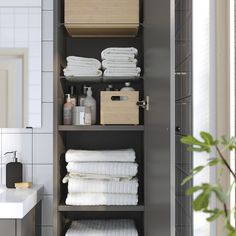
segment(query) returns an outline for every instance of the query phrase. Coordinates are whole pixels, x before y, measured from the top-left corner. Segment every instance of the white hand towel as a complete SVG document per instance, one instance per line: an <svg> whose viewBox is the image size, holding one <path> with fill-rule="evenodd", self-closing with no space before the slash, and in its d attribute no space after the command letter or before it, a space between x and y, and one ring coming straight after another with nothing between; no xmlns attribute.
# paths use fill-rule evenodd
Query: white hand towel
<svg viewBox="0 0 236 236"><path fill-rule="evenodd" d="M111 56L109 55L118 55L122 57L125 56L130 56L132 55L134 59L136 55L137 57L138 51L136 48L132 47L120 47L114 48L116 47L110 47L112 48L108 48L102 51L101 56L103 60L106 59L107 59Z"/></svg>
<svg viewBox="0 0 236 236"><path fill-rule="evenodd" d="M123 62L122 62L114 60L104 60L102 63L102 65L103 69L112 68L136 68L137 64L137 59L134 59L129 61Z"/></svg>
<svg viewBox="0 0 236 236"><path fill-rule="evenodd" d="M137 67L138 68L107 68L104 72L104 76L132 76L139 77L141 72L141 68Z"/></svg>
<svg viewBox="0 0 236 236"><path fill-rule="evenodd" d="M68 193L66 200L66 205L137 205L138 201L138 195L136 194L122 194L104 193Z"/></svg>
<svg viewBox="0 0 236 236"><path fill-rule="evenodd" d="M135 163L127 163L107 162L89 162L85 163L75 162L69 162L66 167L68 172L75 173L84 174L89 175L87 174L106 175L114 177L121 177L119 178L130 176L136 176L138 169L138 165Z"/></svg>
<svg viewBox="0 0 236 236"><path fill-rule="evenodd" d="M110 180L84 179L80 178L81 179L75 178L71 178L66 176L63 180L64 183L68 181L68 192L71 193L120 193L133 194L137 194L138 188L138 182L137 178L135 178L131 180L122 180L118 181Z"/></svg>
<svg viewBox="0 0 236 236"><path fill-rule="evenodd" d="M85 76L92 76L101 77L102 75L102 71L93 69L84 69L74 70L70 70L64 69L63 72L64 70L64 75L69 77L70 76L79 76L77 77L82 76L80 77Z"/></svg>
<svg viewBox="0 0 236 236"><path fill-rule="evenodd" d="M90 66L95 67L98 69L101 68L101 62L98 60L94 58L77 57L75 56L70 56L66 58L68 59L67 60L68 64L73 65L86 65Z"/></svg>
<svg viewBox="0 0 236 236"><path fill-rule="evenodd" d="M65 236L79 236L77 235L84 236L138 236L138 233L133 220L124 219L122 220L85 220L73 221Z"/></svg>
<svg viewBox="0 0 236 236"><path fill-rule="evenodd" d="M135 152L133 149L115 150L73 150L71 149L66 152L65 156L66 162L134 162L136 157L135 156Z"/></svg>

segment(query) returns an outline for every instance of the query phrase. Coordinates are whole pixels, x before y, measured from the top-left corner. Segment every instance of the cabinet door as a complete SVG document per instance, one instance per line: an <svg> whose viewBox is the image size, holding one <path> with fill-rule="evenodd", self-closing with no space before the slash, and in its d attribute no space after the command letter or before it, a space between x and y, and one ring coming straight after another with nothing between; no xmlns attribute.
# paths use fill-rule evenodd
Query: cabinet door
<svg viewBox="0 0 236 236"><path fill-rule="evenodd" d="M144 81L145 85L145 95L150 95L150 111L145 113L145 236L155 236L160 235L167 236L174 235L175 231L174 218L175 193L174 188L175 171L174 154L174 138L175 134L174 117L174 101L175 103L174 92L175 89L174 84L174 54L174 36L173 27L174 15L172 11L174 8L174 1L168 0L146 0L144 8L144 47L145 69Z"/></svg>
<svg viewBox="0 0 236 236"><path fill-rule="evenodd" d="M14 219L10 220L7 220L3 219L5 220L0 220L0 228L1 230L0 235L9 236L16 236L16 231L15 233L16 225L16 221Z"/></svg>

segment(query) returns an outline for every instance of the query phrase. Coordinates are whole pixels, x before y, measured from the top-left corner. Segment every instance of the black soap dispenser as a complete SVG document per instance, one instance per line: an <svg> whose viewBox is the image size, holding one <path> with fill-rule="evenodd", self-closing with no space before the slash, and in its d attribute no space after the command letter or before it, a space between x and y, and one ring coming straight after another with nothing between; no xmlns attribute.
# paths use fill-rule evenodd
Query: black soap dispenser
<svg viewBox="0 0 236 236"><path fill-rule="evenodd" d="M13 151L11 152L7 152L3 155L12 154L13 154L13 162L8 163L6 166L6 187L9 188L15 188L15 183L19 183L22 182L22 163L18 162L16 155L17 151Z"/></svg>

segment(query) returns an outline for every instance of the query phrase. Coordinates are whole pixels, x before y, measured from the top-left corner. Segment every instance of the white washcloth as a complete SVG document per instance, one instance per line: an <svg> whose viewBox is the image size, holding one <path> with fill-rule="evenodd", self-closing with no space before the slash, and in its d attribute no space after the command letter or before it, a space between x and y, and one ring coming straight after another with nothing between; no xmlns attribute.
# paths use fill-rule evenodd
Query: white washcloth
<svg viewBox="0 0 236 236"><path fill-rule="evenodd" d="M124 177L136 176L138 168L138 165L135 163L128 163L108 162L86 162L82 163L78 162L69 162L66 167L68 172L75 173L84 174L89 175L87 174L105 175L122 178L122 177L126 178Z"/></svg>
<svg viewBox="0 0 236 236"><path fill-rule="evenodd" d="M132 176L120 177L108 175L94 174L84 174L72 173L68 173L66 177L64 178L63 179L62 183L67 183L67 178L82 179L89 179L106 180L110 180L117 181L126 180L130 180L134 177Z"/></svg>
<svg viewBox="0 0 236 236"><path fill-rule="evenodd" d="M91 67L95 67L96 69L100 69L101 67L101 62L99 60L92 58L78 57L74 56L71 56L67 57L68 66L69 65L78 65Z"/></svg>
<svg viewBox="0 0 236 236"><path fill-rule="evenodd" d="M118 236L138 236L138 233L133 220L124 219L122 220L85 220L73 221L65 236Z"/></svg>
<svg viewBox="0 0 236 236"><path fill-rule="evenodd" d="M63 178L63 183L68 182L68 192L71 193L120 193L133 194L137 194L138 188L138 182L137 178L135 178L131 180L123 180L119 181L109 180L85 179L79 178L81 179L75 178L71 178L67 176Z"/></svg>
<svg viewBox="0 0 236 236"><path fill-rule="evenodd" d="M94 69L89 69L83 68L85 69L76 69L72 70L64 69L63 72L64 70L64 75L67 76L79 76L77 77L82 76L80 77L85 76L92 76L101 77L102 75L102 71Z"/></svg>
<svg viewBox="0 0 236 236"><path fill-rule="evenodd" d="M106 49L102 51L101 56L103 60L111 58L111 56L117 57L116 56L124 57L128 57L132 56L132 58L135 58L136 55L137 57L138 51L136 48L132 47L112 47L110 48L106 48Z"/></svg>
<svg viewBox="0 0 236 236"><path fill-rule="evenodd" d="M136 194L122 194L104 193L68 193L66 200L66 205L137 205L138 201L138 195Z"/></svg>
<svg viewBox="0 0 236 236"><path fill-rule="evenodd" d="M134 162L135 160L135 152L133 149L115 150L73 150L71 149L66 152L65 156L66 162Z"/></svg>
<svg viewBox="0 0 236 236"><path fill-rule="evenodd" d="M137 59L133 59L131 60L129 62L129 60L125 62L126 61L121 62L116 60L104 60L102 63L102 67L103 69L112 68L136 68L137 64Z"/></svg>
<svg viewBox="0 0 236 236"><path fill-rule="evenodd" d="M104 71L104 76L132 76L139 77L141 72L141 68L137 67L138 68L109 68Z"/></svg>

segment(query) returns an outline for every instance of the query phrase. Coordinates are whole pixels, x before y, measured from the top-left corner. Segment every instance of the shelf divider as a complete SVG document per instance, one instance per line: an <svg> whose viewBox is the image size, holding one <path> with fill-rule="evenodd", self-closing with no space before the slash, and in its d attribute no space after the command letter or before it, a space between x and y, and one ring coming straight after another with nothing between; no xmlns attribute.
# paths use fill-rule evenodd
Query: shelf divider
<svg viewBox="0 0 236 236"><path fill-rule="evenodd" d="M58 211L63 212L67 212L84 211L88 211L92 212L97 211L112 211L110 212L116 211L132 212L132 211L136 212L140 212L144 211L144 207L143 205L129 206L73 206L62 204L61 203L58 207Z"/></svg>
<svg viewBox="0 0 236 236"><path fill-rule="evenodd" d="M67 125L59 125L58 128L58 130L63 132L70 131L144 131L144 125L95 125L89 126L83 125L79 126Z"/></svg>

